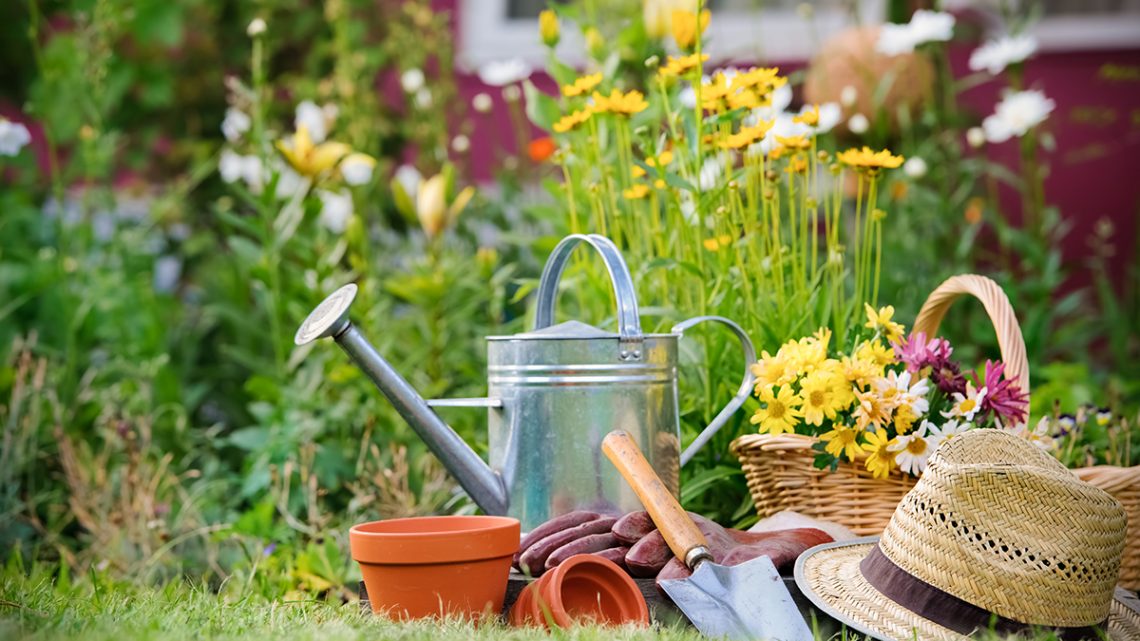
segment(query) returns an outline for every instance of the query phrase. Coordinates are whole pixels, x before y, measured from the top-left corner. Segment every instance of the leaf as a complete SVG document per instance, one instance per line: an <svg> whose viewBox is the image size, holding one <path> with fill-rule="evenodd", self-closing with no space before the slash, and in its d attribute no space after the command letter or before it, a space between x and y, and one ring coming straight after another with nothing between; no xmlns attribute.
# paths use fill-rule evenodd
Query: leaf
<svg viewBox="0 0 1140 641"><path fill-rule="evenodd" d="M247 451L253 451L261 449L266 445L269 437L269 429L265 427L255 427L240 428L229 435L227 442L234 446Z"/></svg>
<svg viewBox="0 0 1140 641"><path fill-rule="evenodd" d="M547 71L559 85L566 85L571 84L578 78L578 73L575 69L556 60L551 58L547 66Z"/></svg>
<svg viewBox="0 0 1140 641"><path fill-rule="evenodd" d="M528 119L535 125L546 131L551 131L553 125L561 116L561 109L556 101L550 96L537 89L531 81L527 80L522 83L526 102L525 108Z"/></svg>

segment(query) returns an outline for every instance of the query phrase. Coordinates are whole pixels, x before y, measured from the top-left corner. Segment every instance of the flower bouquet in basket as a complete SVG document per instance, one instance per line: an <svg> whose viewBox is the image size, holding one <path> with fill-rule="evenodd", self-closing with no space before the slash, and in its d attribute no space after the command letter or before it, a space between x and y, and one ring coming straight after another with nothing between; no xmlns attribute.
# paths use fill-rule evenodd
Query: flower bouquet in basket
<svg viewBox="0 0 1140 641"><path fill-rule="evenodd" d="M903 326L891 320L894 310L889 306L876 310L866 305L868 337L861 338L847 351L831 350L831 331L823 329L808 337L786 342L774 355L765 352L752 369L757 379L755 391L761 405L751 419L761 434L795 433L816 437L814 467L835 469L844 460L861 466L875 478L887 478L895 469L915 477L922 472L938 443L974 427L1012 427L1035 439L1035 433L1024 429L1029 395L1004 376L1004 364L987 360L983 373L966 374L952 357L953 349L947 340L917 333L905 338Z"/></svg>
<svg viewBox="0 0 1140 641"><path fill-rule="evenodd" d="M759 433L742 436L733 443L733 452L739 457L760 518L788 509L843 524L860 535L878 534L940 443L970 429L988 427L1015 430L1040 445L1047 445L1047 435L1026 428L1029 395L1025 385L1024 348L1013 353L1015 373L1007 368L1008 363L987 361L980 372L965 370L954 358L950 342L918 330L907 337L904 326L892 320L894 308L865 306L867 321L849 345L833 346L831 330L821 329L812 335L785 343L774 355L765 351L753 368L760 405L751 419ZM1019 331L1010 345L1023 345ZM926 324L931 334L938 326Z"/></svg>

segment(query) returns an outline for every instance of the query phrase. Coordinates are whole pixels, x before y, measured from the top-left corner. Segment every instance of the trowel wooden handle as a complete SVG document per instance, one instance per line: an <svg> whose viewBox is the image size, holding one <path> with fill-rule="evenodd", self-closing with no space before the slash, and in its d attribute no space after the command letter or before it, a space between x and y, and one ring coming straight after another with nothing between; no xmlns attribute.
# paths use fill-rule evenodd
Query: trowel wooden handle
<svg viewBox="0 0 1140 641"><path fill-rule="evenodd" d="M692 568L703 559L711 559L706 539L645 458L635 441L625 431L617 430L608 434L601 444L604 453L634 490L674 554Z"/></svg>

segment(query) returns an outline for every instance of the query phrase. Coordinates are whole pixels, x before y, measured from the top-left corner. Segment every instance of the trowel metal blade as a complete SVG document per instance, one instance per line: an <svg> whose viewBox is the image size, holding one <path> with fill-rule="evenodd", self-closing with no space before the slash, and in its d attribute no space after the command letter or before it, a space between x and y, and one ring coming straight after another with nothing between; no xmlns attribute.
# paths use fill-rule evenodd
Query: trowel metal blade
<svg viewBox="0 0 1140 641"><path fill-rule="evenodd" d="M700 564L688 579L662 580L660 585L677 606L702 633L710 637L738 640L775 641L813 641L814 637L774 565L768 557L762 556L736 566L724 566L707 561Z"/></svg>

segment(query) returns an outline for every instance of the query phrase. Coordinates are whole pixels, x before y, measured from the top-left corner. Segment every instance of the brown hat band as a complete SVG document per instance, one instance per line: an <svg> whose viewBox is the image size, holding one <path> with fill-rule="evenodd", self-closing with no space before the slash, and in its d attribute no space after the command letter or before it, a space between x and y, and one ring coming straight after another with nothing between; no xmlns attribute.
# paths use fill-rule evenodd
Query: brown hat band
<svg viewBox="0 0 1140 641"><path fill-rule="evenodd" d="M1066 627L1034 626L1006 618L978 607L923 581L899 567L886 556L877 543L860 563L860 570L866 580L878 591L902 607L932 622L964 635L968 635L978 629L991 629L1004 635L1027 631L1036 628L1051 628L1062 641L1098 640L1103 638L1104 622L1096 626Z"/></svg>

